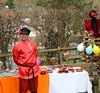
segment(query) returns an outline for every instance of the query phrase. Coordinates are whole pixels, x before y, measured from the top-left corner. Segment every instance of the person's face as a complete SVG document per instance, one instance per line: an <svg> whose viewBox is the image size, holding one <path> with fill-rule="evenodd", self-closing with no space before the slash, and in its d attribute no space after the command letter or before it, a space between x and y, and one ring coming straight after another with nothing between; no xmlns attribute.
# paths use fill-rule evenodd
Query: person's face
<svg viewBox="0 0 100 93"><path fill-rule="evenodd" d="M25 34L21 34L20 37L21 40L23 41L27 41L29 38L29 36Z"/></svg>

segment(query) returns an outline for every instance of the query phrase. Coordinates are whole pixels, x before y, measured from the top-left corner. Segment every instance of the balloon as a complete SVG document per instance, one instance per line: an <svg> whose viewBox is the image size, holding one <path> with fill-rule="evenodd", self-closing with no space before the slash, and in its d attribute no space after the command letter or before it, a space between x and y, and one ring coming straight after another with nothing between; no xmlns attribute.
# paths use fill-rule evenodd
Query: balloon
<svg viewBox="0 0 100 93"><path fill-rule="evenodd" d="M90 44L86 49L86 54L92 54L93 50L92 49L92 44Z"/></svg>
<svg viewBox="0 0 100 93"><path fill-rule="evenodd" d="M36 63L40 66L41 63L39 59L38 58Z"/></svg>
<svg viewBox="0 0 100 93"><path fill-rule="evenodd" d="M78 45L77 48L78 51L81 52L84 50L84 46L82 42L81 44Z"/></svg>
<svg viewBox="0 0 100 93"><path fill-rule="evenodd" d="M100 52L100 48L96 45L94 43L93 47L93 51L95 54L99 54Z"/></svg>

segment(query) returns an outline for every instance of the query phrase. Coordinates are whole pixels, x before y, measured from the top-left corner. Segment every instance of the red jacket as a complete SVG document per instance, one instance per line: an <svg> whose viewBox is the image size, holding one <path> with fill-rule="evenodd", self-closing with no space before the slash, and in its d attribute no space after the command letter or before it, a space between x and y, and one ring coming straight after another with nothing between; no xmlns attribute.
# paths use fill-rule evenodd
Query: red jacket
<svg viewBox="0 0 100 93"><path fill-rule="evenodd" d="M36 62L38 51L37 53L37 48L36 44L32 41L28 40L30 41L19 41L13 48L12 53L13 51L13 56L14 62L18 65L19 69L19 77L25 79L32 78L33 76L32 69L28 68L30 67L24 67L27 66L33 66ZM40 73L40 68L37 63L33 68L34 68L34 76L37 76L38 73ZM21 66L22 65L24 66Z"/></svg>

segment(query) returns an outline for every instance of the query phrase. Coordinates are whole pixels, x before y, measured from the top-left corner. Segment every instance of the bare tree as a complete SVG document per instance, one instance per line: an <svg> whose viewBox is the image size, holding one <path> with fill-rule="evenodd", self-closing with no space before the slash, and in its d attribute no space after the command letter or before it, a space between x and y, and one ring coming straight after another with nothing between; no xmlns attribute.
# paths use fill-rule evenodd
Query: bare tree
<svg viewBox="0 0 100 93"><path fill-rule="evenodd" d="M9 45L12 45L14 41L15 42L17 38L16 35L16 33L20 26L22 22L21 13L16 12L13 10L6 9L2 9L2 11L0 13L0 50L2 50L2 53L5 53L9 52L8 48L9 50ZM6 65L5 60L6 62L6 57L2 58L2 60L4 63L6 69Z"/></svg>

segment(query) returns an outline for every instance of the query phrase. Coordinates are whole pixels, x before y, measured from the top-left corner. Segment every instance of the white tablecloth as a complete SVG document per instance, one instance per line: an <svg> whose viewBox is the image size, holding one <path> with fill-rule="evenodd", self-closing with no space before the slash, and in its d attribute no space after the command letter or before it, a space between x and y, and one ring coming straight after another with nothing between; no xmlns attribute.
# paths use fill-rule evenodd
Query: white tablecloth
<svg viewBox="0 0 100 93"><path fill-rule="evenodd" d="M72 73L74 72L67 73L63 73L59 74L57 73L58 69L56 69L53 74L52 72L50 75L49 91L49 93L71 93L86 92L87 90L88 93L92 93L92 86L90 81L89 78L88 72L85 71L85 70L82 72L76 72Z"/></svg>

